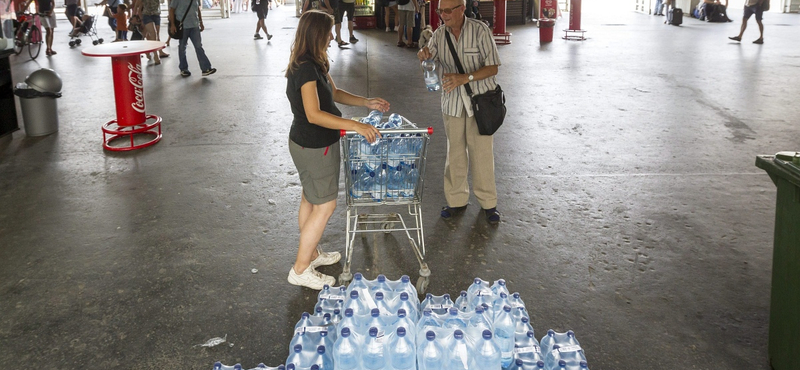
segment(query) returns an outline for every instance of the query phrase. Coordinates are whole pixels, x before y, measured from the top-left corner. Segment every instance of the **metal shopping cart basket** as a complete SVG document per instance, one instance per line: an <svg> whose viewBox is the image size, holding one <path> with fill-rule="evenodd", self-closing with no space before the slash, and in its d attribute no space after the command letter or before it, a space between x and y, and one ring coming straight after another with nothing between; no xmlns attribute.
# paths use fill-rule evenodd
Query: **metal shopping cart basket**
<svg viewBox="0 0 800 370"><path fill-rule="evenodd" d="M403 117L403 122L398 129L379 130L383 137L371 144L354 131L341 131L342 154L344 159L347 211L345 262L343 271L339 277L339 284L345 285L352 280L351 265L353 243L357 234L364 236L369 233L404 231L419 263L420 267L416 288L419 294L423 294L429 283L430 271L424 259L425 251L421 206L427 147L433 128L420 129ZM370 212L381 206L407 206L408 215L414 222L407 224L401 213L378 213Z"/></svg>

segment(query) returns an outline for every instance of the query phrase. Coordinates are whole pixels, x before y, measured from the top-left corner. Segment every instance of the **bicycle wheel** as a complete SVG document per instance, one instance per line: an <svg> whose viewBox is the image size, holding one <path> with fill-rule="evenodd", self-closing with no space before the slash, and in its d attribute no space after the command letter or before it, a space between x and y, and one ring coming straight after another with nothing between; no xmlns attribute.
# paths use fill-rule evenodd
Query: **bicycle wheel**
<svg viewBox="0 0 800 370"><path fill-rule="evenodd" d="M41 46L43 42L42 36L39 28L33 25L30 31L28 41L29 54L32 59L36 59L40 52ZM38 40L34 41L31 40Z"/></svg>
<svg viewBox="0 0 800 370"><path fill-rule="evenodd" d="M17 31L17 33L14 42L14 51L15 55L19 55L21 52L23 48L24 44L24 35L21 31Z"/></svg>

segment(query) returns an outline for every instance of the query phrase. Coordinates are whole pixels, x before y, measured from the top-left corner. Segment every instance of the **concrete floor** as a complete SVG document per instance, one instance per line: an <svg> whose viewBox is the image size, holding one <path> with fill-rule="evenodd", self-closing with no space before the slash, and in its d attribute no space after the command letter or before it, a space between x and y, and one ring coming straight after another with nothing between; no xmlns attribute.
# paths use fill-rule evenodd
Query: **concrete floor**
<svg viewBox="0 0 800 370"><path fill-rule="evenodd" d="M727 41L741 23L712 24L686 18L682 27L663 26L661 18L585 3L583 22L589 40L540 45L535 25L509 27L513 44L499 47L503 63L498 79L507 92L509 116L495 139L500 211L505 219L496 229L487 226L474 199L466 214L449 222L439 218L445 145L438 95L425 91L413 51L395 48L396 35L376 30L356 32L361 42L344 49L329 49L336 84L350 91L389 99L393 111L436 129L428 155L423 214L431 275L430 293L455 295L475 277L507 280L511 290L522 292L539 338L549 329L575 331L593 369L768 369L767 345L775 189L768 176L754 166L755 155L799 148L800 51L796 42L800 16L767 12L765 45L750 44L758 32L752 19L742 45ZM299 182L286 147L291 114L285 98L284 72L296 23L293 5L272 11L267 23L275 39L252 41L255 14L234 14L232 19L208 18L203 42L218 74L203 79L190 52L191 78L179 78L176 44L161 66L145 66L147 112L163 116L164 140L150 148L125 154L102 151L100 125L115 116L108 59L86 58L68 47L64 21L58 25L54 57L12 58L15 82L41 66L57 69L64 81L64 97L59 100L60 132L46 137L26 138L22 130L0 141L0 362L11 368L100 369L209 369L216 360L250 368L261 362L274 366L285 361L292 328L302 312L312 310L317 292L289 285L285 280L296 250ZM372 279L380 272L395 280L403 273L417 279L417 263L401 234L357 239L354 268ZM345 243L344 196L321 242L325 249L342 251ZM231 346L194 347L210 338L226 335ZM344 116L364 115L367 110L343 107ZM341 265L321 269L338 277ZM112 33L101 23L100 33L108 40ZM741 10L730 10L731 18L741 18ZM555 29L566 28L566 18Z"/></svg>

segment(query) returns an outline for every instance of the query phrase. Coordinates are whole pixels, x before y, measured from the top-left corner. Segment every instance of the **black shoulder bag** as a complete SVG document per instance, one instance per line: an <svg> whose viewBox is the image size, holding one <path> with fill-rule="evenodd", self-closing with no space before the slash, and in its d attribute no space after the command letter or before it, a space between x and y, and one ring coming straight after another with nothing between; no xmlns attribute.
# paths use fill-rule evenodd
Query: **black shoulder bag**
<svg viewBox="0 0 800 370"><path fill-rule="evenodd" d="M183 22L192 6L194 0L191 0L189 5L186 11L180 21L174 19L175 30L174 34L172 31L172 27L168 27L168 32L171 39L181 40L183 35Z"/></svg>
<svg viewBox="0 0 800 370"><path fill-rule="evenodd" d="M506 114L505 99L503 91L499 85L493 90L474 96L468 82L464 86L470 98L473 111L479 131L480 135L493 135L503 123ZM448 45L457 67L460 74L465 74L459 58L456 52L449 32L445 32Z"/></svg>

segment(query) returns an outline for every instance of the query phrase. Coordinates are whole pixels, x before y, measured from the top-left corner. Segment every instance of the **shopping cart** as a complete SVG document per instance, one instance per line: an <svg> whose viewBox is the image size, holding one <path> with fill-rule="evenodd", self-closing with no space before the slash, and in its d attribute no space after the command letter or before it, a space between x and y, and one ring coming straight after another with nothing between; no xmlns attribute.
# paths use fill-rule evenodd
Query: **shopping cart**
<svg viewBox="0 0 800 370"><path fill-rule="evenodd" d="M427 148L430 136L433 132L433 128L421 129L403 117L403 122L398 129L379 130L382 136L372 145L354 131L341 131L345 174L347 213L345 263L343 271L339 277L339 284L345 285L353 279L351 271L352 250L356 235L361 234L364 238L367 233L389 233L402 230L406 235L419 263L420 267L416 288L419 294L424 294L429 282L430 271L424 259L425 249L421 205ZM413 219L413 224L407 224L401 213L387 213L359 212L359 208L369 211L375 210L381 206L407 206L408 216Z"/></svg>

